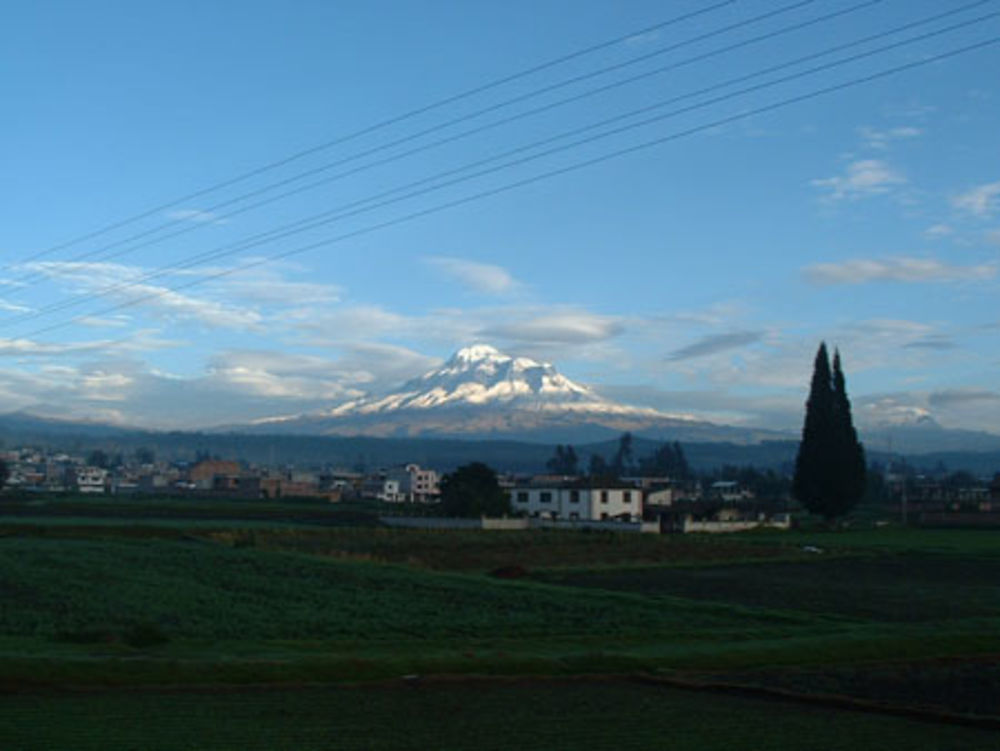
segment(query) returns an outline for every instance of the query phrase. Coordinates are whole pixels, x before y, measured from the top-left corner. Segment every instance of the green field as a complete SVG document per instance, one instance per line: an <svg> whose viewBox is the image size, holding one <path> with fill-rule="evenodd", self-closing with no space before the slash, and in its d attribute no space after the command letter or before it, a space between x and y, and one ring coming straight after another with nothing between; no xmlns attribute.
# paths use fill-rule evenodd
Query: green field
<svg viewBox="0 0 1000 751"><path fill-rule="evenodd" d="M413 750L435 749L573 751L593 749L673 749L677 751L730 751L738 748L759 751L853 751L876 748L885 751L984 751L996 747L996 731L934 724L872 714L805 707L787 703L685 692L632 682L591 680L584 682L537 681L420 683L406 682L361 687L282 690L68 694L0 697L5 748L23 751L138 749L145 751L190 751L194 749L238 749L242 751Z"/></svg>
<svg viewBox="0 0 1000 751"><path fill-rule="evenodd" d="M1000 717L1000 535L984 531L883 529L753 533L720 537L548 531L503 532L406 530L375 527L371 510L300 504L139 504L49 501L0 509L0 707L0 748L426 748L435 731L445 739L439 747L464 748L467 736L498 738L496 748L600 748L614 735L622 748L654 748L667 736L677 748L733 748L738 732L756 748L981 748L982 731L894 717L792 704L770 694L753 699L639 684L625 675L782 691L826 701L826 695L956 716ZM399 679L412 675L452 677L447 682ZM81 730L80 742L66 745L72 726ZM49 711L54 721L39 726L33 717ZM582 680L541 680L542 676L578 676ZM404 719L389 724L372 719L391 715ZM284 690L248 690L268 684Z"/></svg>

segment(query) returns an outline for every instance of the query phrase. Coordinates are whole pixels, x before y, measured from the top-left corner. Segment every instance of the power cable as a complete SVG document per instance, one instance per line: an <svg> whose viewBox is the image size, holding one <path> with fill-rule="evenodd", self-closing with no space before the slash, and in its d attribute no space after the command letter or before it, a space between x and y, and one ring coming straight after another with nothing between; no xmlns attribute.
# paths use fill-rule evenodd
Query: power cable
<svg viewBox="0 0 1000 751"><path fill-rule="evenodd" d="M567 174L708 130L829 94L1000 43L1000 37L994 37L986 40L837 84L829 86L745 111L599 156L440 204L333 237L197 278L168 290L156 291L109 307L89 315L105 315L172 293L293 256L385 229L559 176ZM34 337L76 323L85 316L79 316L68 320L55 323L31 332L25 336Z"/></svg>
<svg viewBox="0 0 1000 751"><path fill-rule="evenodd" d="M798 0L798 1L736 23L686 39L668 46L613 65L573 77L536 89L389 142L352 155L325 166L308 171L300 176L295 176L208 208L208 212L266 192L275 188L393 147L401 145L492 112L613 71L622 69L695 43L775 17L813 3L818 0ZM79 254L71 258L69 262L77 262L96 257L109 258L130 254L131 249L108 256L103 254L117 247L144 238L181 223L184 220L172 220L109 244L100 249ZM796 25L791 30L803 27L879 3L885 0L866 0L860 4ZM161 237L167 239L201 229L205 224L195 224ZM35 275L11 280L21 289L42 278ZM21 261L22 265L38 259L49 252L44 251ZM530 112L498 123L502 124L536 113ZM140 245L136 249L162 241L158 238ZM218 218L223 219L245 212L241 210ZM477 133L490 128L484 127L472 130L469 134ZM369 168L363 168L349 171L346 175L354 174ZM443 141L447 143L466 136L460 135ZM435 145L435 143L406 154L422 151ZM278 199L302 191L293 191L273 199ZM257 208L273 201L264 201L252 206ZM985 3L991 0L978 0ZM611 84L607 89L614 88Z"/></svg>
<svg viewBox="0 0 1000 751"><path fill-rule="evenodd" d="M272 203L404 158L541 113L635 82L814 25L872 6L885 0L866 0L861 3L760 35L665 66L605 85L529 110L464 131L403 152L368 163L215 217L216 221L224 221ZM375 147L293 176L208 207L203 210L214 214L217 210L252 198L342 165L401 144L448 126L454 122ZM165 223L92 251L77 255L69 260L73 263L90 259L105 260L123 257L143 248L199 230L204 224L192 224L117 252L107 253L115 248L180 224L179 220ZM977 1L914 24L918 25L962 12L994 0L975 0ZM14 280L20 291L34 282L45 280L45 275L33 274ZM743 23L750 24L760 20L760 16ZM903 30L913 25L907 25L897 30Z"/></svg>
<svg viewBox="0 0 1000 751"><path fill-rule="evenodd" d="M994 12L838 60L742 89L638 122L616 128L546 151L499 165L463 178L448 181L389 200L379 200L394 194L561 139L575 135L719 89L893 34L937 18L924 19L788 61L647 106L538 141L346 204L292 223L195 256L184 261L151 272L138 278L69 299L0 323L0 326L30 320L151 281L175 271L191 268L197 265L376 209L505 169L516 166L672 117L717 104L727 100L837 67L979 23L998 16L1000 12Z"/></svg>
<svg viewBox="0 0 1000 751"><path fill-rule="evenodd" d="M737 0L723 0L707 7L671 18L629 33L576 51L499 78L386 119L287 156L157 206L43 250L22 259L19 264L38 259L72 246L95 238L182 204L279 168L303 158L370 134L487 91L627 41L712 12L733 4ZM4 271L12 266L8 265L0 268Z"/></svg>

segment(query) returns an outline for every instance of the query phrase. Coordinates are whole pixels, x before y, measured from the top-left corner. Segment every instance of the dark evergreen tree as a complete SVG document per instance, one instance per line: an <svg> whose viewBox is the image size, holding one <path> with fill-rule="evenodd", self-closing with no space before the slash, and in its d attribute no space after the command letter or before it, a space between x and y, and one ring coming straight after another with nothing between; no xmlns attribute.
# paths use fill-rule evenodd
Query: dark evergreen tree
<svg viewBox="0 0 1000 751"><path fill-rule="evenodd" d="M674 453L674 459L675 465L674 474L679 480L686 481L690 480L694 474L687 460L684 452L680 443L675 441L673 445Z"/></svg>
<svg viewBox="0 0 1000 751"><path fill-rule="evenodd" d="M590 456L588 468L588 475L591 480L598 481L608 481L614 479L614 475L612 470L605 459L600 455L595 453Z"/></svg>
<svg viewBox="0 0 1000 751"><path fill-rule="evenodd" d="M849 402L838 353L835 358L832 373L825 343L821 343L816 356L793 483L793 494L807 509L831 519L849 511L863 495L865 484L865 465L863 448L859 442L852 421Z"/></svg>
<svg viewBox="0 0 1000 751"><path fill-rule="evenodd" d="M500 516L511 512L509 498L506 492L500 488L496 474L493 469L480 461L458 467L454 472L444 475L440 483L441 508L447 516L475 517L480 516Z"/></svg>
<svg viewBox="0 0 1000 751"><path fill-rule="evenodd" d="M691 476L691 471L681 446L677 441L672 444L666 443L657 448L653 453L639 460L639 472L646 476L665 476L677 481L687 481Z"/></svg>
<svg viewBox="0 0 1000 751"><path fill-rule="evenodd" d="M847 395L845 378L842 371L839 351L835 350L833 361L833 390L838 458L839 499L840 503L835 515L840 515L847 512L857 504L865 494L867 475L867 464L863 446L859 440L853 423L850 400Z"/></svg>
<svg viewBox="0 0 1000 751"><path fill-rule="evenodd" d="M631 433L627 432L622 434L619 440L619 444L615 455L610 465L610 469L613 475L617 478L629 474L634 470L633 457L633 450L632 446L633 440Z"/></svg>
<svg viewBox="0 0 1000 751"><path fill-rule="evenodd" d="M576 475L578 472L578 458L574 448L570 445L564 446L560 444L556 448L554 455L547 461L546 466L552 474L565 475Z"/></svg>
<svg viewBox="0 0 1000 751"><path fill-rule="evenodd" d="M109 468L110 459L106 452L100 449L94 449L89 453L87 460L87 465L93 467L104 469Z"/></svg>
<svg viewBox="0 0 1000 751"><path fill-rule="evenodd" d="M9 477L9 470L8 466L4 460L0 458L0 491L6 483Z"/></svg>

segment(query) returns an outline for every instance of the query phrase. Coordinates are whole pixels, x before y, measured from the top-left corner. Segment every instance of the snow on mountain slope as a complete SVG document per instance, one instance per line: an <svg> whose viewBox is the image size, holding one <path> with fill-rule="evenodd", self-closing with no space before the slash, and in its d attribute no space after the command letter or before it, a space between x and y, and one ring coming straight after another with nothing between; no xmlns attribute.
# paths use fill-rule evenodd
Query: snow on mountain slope
<svg viewBox="0 0 1000 751"><path fill-rule="evenodd" d="M382 413L401 410L421 410L437 408L466 406L516 408L610 411L633 411L603 399L588 388L575 383L558 372L553 365L522 357L510 357L487 345L475 345L460 350L440 368L429 372L404 384L399 391L384 396L363 398L340 405L329 412L331 416Z"/></svg>
<svg viewBox="0 0 1000 751"><path fill-rule="evenodd" d="M605 422L623 419L686 421L697 422L689 416L666 414L653 409L624 405L603 398L588 387L578 384L561 374L553 365L528 358L509 356L488 345L479 344L461 349L439 368L411 380L395 392L356 399L318 413L261 420L254 424L258 427L304 428L332 433L352 429L383 433L393 430L391 423L397 420L408 430L461 431L474 425L479 429L509 430L513 425L538 424L556 419L562 422ZM615 421L616 430L622 423Z"/></svg>

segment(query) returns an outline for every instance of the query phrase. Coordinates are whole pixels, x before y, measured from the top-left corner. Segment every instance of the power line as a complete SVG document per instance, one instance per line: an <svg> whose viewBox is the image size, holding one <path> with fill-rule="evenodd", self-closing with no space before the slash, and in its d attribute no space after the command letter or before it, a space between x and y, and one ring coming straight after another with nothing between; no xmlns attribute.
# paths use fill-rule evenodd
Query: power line
<svg viewBox="0 0 1000 751"><path fill-rule="evenodd" d="M223 221L289 197L413 155L596 95L641 80L673 70L845 15L885 1L883 0L866 0L855 5L763 34L599 87L482 125L385 158L380 159L279 194L228 213L216 216L216 221ZM349 156L293 176L208 207L204 210L213 213L219 209L252 198L353 161L405 143L475 116L475 114ZM90 259L105 260L122 257L144 248L201 229L203 224L189 225L117 252L107 253L116 248L177 225L181 221L170 221L105 246L100 249L77 255L69 261L76 262ZM994 0L977 0L971 3L919 23L925 23L961 12ZM15 280L21 290L33 282L45 280L45 275L33 274ZM769 13L741 23L748 25L773 15Z"/></svg>
<svg viewBox="0 0 1000 751"><path fill-rule="evenodd" d="M513 160L468 176L447 181L388 200L380 200L397 193L556 141L723 88L881 38L936 20L946 14L940 14L775 65L641 108L527 144L505 152L366 197L263 233L194 256L181 262L153 271L138 278L69 299L0 323L4 325L25 322L117 292L130 289L173 272L189 268L338 221L516 166L663 120L720 103L736 97L785 83L983 22L1000 14L994 12L958 23L745 88L634 123L626 125L532 155Z"/></svg>
<svg viewBox="0 0 1000 751"><path fill-rule="evenodd" d="M22 259L19 263L29 262L103 235L187 202L242 182L330 148L359 138L501 86L627 41L712 12L733 4L737 0L723 0L707 7L671 18L629 33L564 55L443 98L292 154L157 206L48 248ZM1 270L12 268L8 265Z"/></svg>
<svg viewBox="0 0 1000 751"><path fill-rule="evenodd" d="M839 91L1000 43L1000 36L929 57L798 95L676 132L602 155L417 211L343 234L210 274L166 290L154 292L109 307L89 315L105 315L154 299L269 263L402 224L549 179L574 172L692 135ZM55 323L31 332L25 336L34 337L79 322L83 315L65 321Z"/></svg>
<svg viewBox="0 0 1000 751"><path fill-rule="evenodd" d="M327 165L287 179L210 207L209 212L312 175L412 141L481 116L608 73L628 67L696 43L773 18L813 3L818 0L798 0L793 3L711 31L702 33L660 49L608 66L563 80L516 96L372 148L354 154ZM182 220L173 220L106 245L101 249L79 254L68 260L75 262L86 260L103 254L112 249L149 236L179 224ZM879 3L885 0L865 0L859 4L797 25L788 30L797 29ZM146 247L157 242L201 229L205 225L191 225L168 235L153 239L134 248ZM458 135L387 160L392 161L466 136ZM23 289L25 285L42 279L37 274L13 280ZM44 251L20 261L21 265L36 260L50 251ZM538 112L527 112L502 121L498 125L525 117ZM626 80L594 91L598 93L630 82ZM103 258L120 257L134 251L129 249ZM494 126L485 126L471 130L468 135L484 131ZM564 100L563 104L579 100L590 94ZM246 212L239 210L219 218L227 218ZM355 174L369 167L348 171L344 176ZM301 191L297 190L274 198L278 200ZM253 209L274 201L269 200L255 204ZM332 181L316 183L313 187ZM763 36L767 39L777 34ZM548 106L537 111L553 108Z"/></svg>

